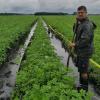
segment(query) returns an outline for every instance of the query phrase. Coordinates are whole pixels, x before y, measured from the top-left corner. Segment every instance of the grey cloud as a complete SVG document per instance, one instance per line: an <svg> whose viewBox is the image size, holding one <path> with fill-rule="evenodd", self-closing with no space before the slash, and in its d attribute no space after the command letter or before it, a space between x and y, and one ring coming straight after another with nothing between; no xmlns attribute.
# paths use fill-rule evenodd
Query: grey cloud
<svg viewBox="0 0 100 100"><path fill-rule="evenodd" d="M64 12L73 13L71 12L76 11L77 7L81 5L86 5L88 9L89 13L100 13L100 8L99 10L100 4L100 0L0 0L0 12L16 12L20 13L18 12L27 13L32 13L37 11L41 11L56 12Z"/></svg>

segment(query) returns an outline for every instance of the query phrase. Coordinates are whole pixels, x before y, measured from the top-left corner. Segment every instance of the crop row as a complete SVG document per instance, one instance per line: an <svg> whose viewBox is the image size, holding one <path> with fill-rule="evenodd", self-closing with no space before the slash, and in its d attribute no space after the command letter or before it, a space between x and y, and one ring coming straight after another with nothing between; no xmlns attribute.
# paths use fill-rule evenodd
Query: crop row
<svg viewBox="0 0 100 100"><path fill-rule="evenodd" d="M25 38L28 33L29 29L30 31L31 26L34 22L36 19L36 17L30 16L0 16L1 21L0 22L0 65L1 67L4 62L5 64L5 60L6 62L8 55L9 57L9 53L14 46L16 47L14 48L16 48L19 41L19 39L21 43Z"/></svg>

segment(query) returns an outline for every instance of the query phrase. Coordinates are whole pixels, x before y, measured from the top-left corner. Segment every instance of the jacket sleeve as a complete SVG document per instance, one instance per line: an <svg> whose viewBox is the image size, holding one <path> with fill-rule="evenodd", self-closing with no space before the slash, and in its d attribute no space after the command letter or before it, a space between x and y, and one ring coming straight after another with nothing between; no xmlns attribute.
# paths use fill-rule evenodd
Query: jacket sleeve
<svg viewBox="0 0 100 100"><path fill-rule="evenodd" d="M81 35L79 41L76 42L76 46L80 48L88 47L90 43L90 40L91 36L93 33L91 29L91 25L88 24L83 26Z"/></svg>

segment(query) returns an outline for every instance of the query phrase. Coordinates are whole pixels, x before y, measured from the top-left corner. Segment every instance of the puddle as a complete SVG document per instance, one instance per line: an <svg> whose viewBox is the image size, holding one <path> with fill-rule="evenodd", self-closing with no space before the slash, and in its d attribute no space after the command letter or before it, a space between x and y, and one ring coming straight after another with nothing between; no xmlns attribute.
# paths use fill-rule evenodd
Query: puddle
<svg viewBox="0 0 100 100"><path fill-rule="evenodd" d="M63 49L62 44L60 40L56 38L54 34L52 32L48 33L48 28L45 22L43 20L43 25L45 28L48 34L51 41L51 45L54 46L55 50L55 51L60 58L61 58L61 62L66 66L67 64L68 52L66 52L64 48ZM75 84L78 85L79 83L79 75L77 67L75 67L73 63L72 58L71 58L69 62L69 67L73 70L70 75L73 77L74 77L75 81ZM92 100L96 100L100 100L99 97L100 99L100 96L96 93L95 92L93 87L90 83L89 86L89 91L92 91L93 92L95 96L94 95Z"/></svg>
<svg viewBox="0 0 100 100"><path fill-rule="evenodd" d="M0 100L3 98L3 100L9 100L11 95L11 93L14 87L15 87L16 75L18 71L23 57L26 49L27 49L28 45L29 44L32 37L34 33L34 31L37 25L37 23L32 27L27 39L25 41L24 45L20 47L18 51L16 52L15 53L13 58L11 59L13 60L11 60L5 64L5 67L4 65L2 69L1 67L0 74Z"/></svg>

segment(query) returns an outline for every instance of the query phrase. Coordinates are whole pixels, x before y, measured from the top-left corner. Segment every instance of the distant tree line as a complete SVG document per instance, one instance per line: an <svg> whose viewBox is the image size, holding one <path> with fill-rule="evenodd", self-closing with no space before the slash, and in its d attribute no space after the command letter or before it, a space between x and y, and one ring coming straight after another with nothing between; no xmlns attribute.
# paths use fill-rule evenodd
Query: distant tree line
<svg viewBox="0 0 100 100"><path fill-rule="evenodd" d="M32 15L34 14L30 14L18 13L0 13L0 15Z"/></svg>
<svg viewBox="0 0 100 100"><path fill-rule="evenodd" d="M65 13L59 12L60 13L56 12L36 12L35 15L68 15L68 13Z"/></svg>

